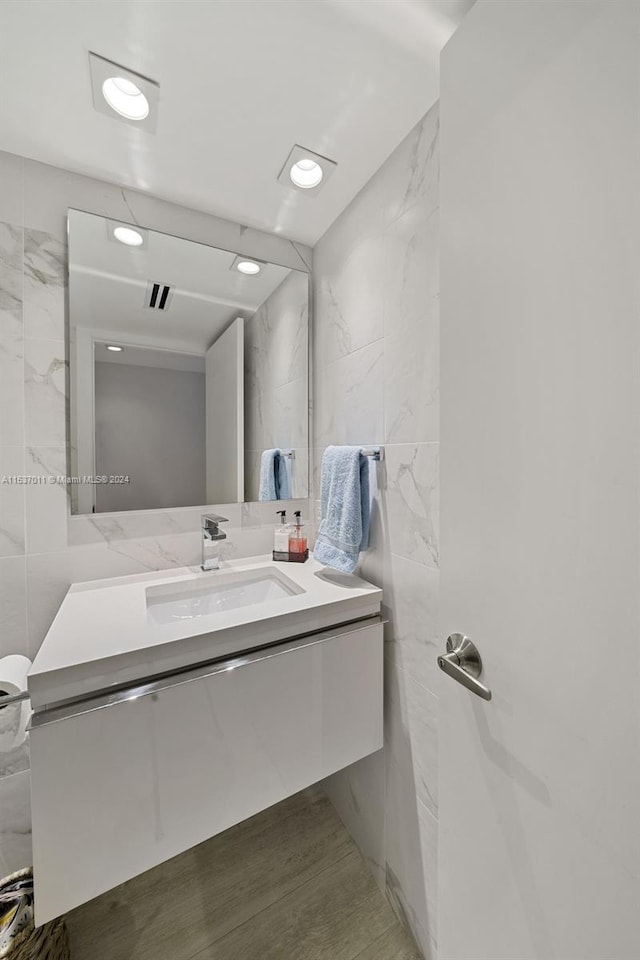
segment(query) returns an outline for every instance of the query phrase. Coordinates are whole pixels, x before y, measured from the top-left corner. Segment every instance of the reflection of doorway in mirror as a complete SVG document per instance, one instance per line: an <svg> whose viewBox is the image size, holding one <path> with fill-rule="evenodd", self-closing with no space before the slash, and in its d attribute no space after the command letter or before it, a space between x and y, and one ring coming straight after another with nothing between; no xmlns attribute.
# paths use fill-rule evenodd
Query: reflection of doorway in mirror
<svg viewBox="0 0 640 960"><path fill-rule="evenodd" d="M205 360L203 356L183 354L132 345L122 346L118 352L110 352L107 344L95 343L94 387L96 476L108 476L109 482L95 485L95 512L106 512L200 505L205 502Z"/></svg>

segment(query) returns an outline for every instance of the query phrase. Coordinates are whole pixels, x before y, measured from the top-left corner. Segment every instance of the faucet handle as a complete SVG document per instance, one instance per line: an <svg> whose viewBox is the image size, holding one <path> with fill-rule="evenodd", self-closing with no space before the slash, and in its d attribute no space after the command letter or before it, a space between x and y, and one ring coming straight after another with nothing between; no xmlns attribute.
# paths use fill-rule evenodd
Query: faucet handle
<svg viewBox="0 0 640 960"><path fill-rule="evenodd" d="M204 529L210 528L212 526L217 526L219 523L228 522L228 518L222 516L214 513L209 514L201 515L201 524Z"/></svg>
<svg viewBox="0 0 640 960"><path fill-rule="evenodd" d="M226 539L226 534L220 531L219 524L224 522L228 522L226 518L216 514L207 514L201 516L202 531L204 538L214 540L221 540Z"/></svg>

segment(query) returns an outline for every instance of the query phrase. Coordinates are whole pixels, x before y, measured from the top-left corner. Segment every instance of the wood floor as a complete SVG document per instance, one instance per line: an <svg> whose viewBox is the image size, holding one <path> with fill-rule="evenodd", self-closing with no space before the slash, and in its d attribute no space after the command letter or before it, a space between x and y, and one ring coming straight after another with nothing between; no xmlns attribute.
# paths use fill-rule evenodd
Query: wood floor
<svg viewBox="0 0 640 960"><path fill-rule="evenodd" d="M329 801L319 789L313 788L295 796L79 908L68 915L72 960L420 960L419 952L394 915Z"/></svg>

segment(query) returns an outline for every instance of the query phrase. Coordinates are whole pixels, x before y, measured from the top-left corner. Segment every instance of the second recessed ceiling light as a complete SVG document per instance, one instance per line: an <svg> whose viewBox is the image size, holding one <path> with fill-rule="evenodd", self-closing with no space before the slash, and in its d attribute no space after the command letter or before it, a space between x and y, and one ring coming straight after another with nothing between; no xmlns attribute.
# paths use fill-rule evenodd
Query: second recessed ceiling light
<svg viewBox="0 0 640 960"><path fill-rule="evenodd" d="M336 162L299 145L294 145L277 179L281 184L290 188L292 187L315 195L326 182L337 166Z"/></svg>
<svg viewBox="0 0 640 960"><path fill-rule="evenodd" d="M159 86L156 82L129 69L106 59L94 53L90 53L89 58L94 107L98 111L115 119L119 119L151 133L155 132L157 121L159 94Z"/></svg>

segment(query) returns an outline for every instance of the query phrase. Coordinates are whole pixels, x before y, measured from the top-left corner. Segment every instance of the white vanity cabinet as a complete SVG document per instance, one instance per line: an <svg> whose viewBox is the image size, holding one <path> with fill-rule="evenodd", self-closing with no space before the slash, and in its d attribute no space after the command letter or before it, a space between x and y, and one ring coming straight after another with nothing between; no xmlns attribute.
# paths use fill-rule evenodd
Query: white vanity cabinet
<svg viewBox="0 0 640 960"><path fill-rule="evenodd" d="M216 834L382 747L382 702L383 626L378 616L175 674L148 683L36 713L31 734L34 872L36 880L36 922L40 924L55 917Z"/></svg>

